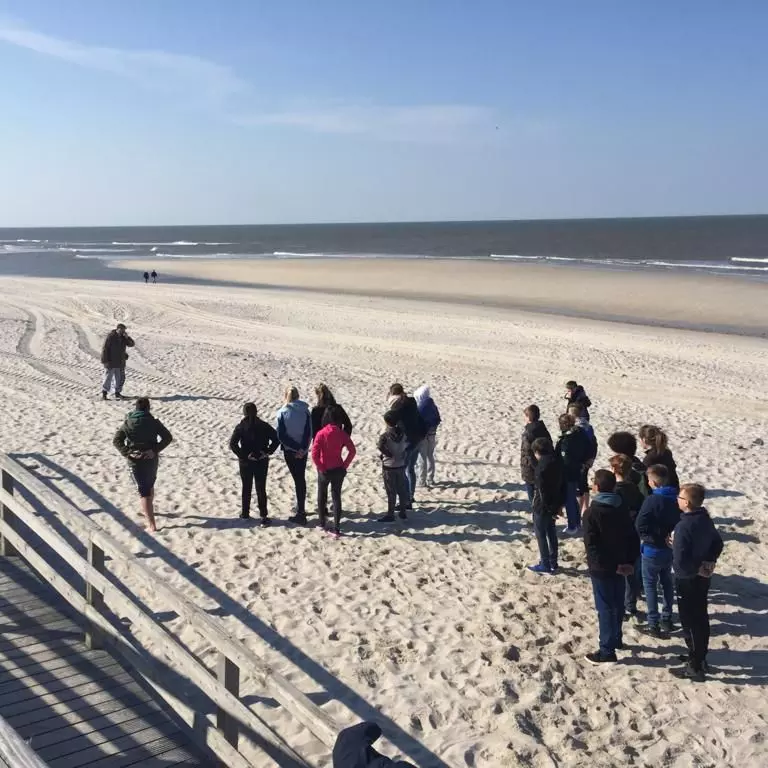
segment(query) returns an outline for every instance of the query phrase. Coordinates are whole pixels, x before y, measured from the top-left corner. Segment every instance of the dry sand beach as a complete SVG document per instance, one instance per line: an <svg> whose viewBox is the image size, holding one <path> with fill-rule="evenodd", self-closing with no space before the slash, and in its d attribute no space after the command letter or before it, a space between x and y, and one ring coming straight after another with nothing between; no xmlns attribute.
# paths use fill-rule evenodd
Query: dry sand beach
<svg viewBox="0 0 768 768"><path fill-rule="evenodd" d="M530 313L477 304L541 300L548 307L567 292L572 312L696 325L709 323L758 334L766 328L765 285L745 281L525 268L512 283L497 280L503 265L481 265L490 279L481 290L469 277L478 264L455 264L451 279L438 279L430 264L337 262L164 264L159 271L243 283L243 288L1 277L0 282L0 389L4 402L0 444L143 558L162 578L220 617L221 622L344 724L377 716L392 742L421 768L529 766L761 766L768 763L768 452L768 350L765 339ZM703 686L672 679L667 670L684 647L679 636L662 643L629 629L621 664L593 669L582 658L596 647L596 617L580 539L562 543L562 575L541 578L525 570L537 554L518 468L523 407L537 401L551 430L562 407L562 383L570 377L584 382L595 405L591 419L601 444L597 467L608 459L607 434L651 421L667 429L683 481L699 480L712 490L708 506L727 543L711 591L713 676ZM359 453L344 488L348 516L341 541L284 525L293 499L290 478L281 460L273 461L268 488L275 526L262 531L240 521L237 465L226 444L246 399L272 420L286 384L295 382L306 399L318 381L326 381L352 417ZM410 388L429 382L443 415L438 451L438 488L418 494L417 510L407 524L384 529L372 522L385 506L375 445L389 384L398 379ZM100 400L99 349L106 332L121 320L134 338L125 393L153 397L153 409L176 437L162 459L157 494L158 534L144 533L130 477L110 441L128 406ZM331 765L324 748L256 690L246 690L255 709L318 767ZM214 658L190 632L180 637L205 658ZM430 302L384 296L388 292L429 297ZM136 588L149 606L154 597Z"/></svg>

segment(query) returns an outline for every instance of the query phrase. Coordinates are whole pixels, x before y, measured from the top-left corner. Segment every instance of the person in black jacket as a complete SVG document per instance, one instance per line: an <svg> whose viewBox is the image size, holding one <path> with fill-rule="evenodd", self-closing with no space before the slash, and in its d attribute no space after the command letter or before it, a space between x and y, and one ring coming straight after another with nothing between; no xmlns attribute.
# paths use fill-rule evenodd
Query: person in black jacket
<svg viewBox="0 0 768 768"><path fill-rule="evenodd" d="M602 469L596 472L592 489L595 495L584 517L583 526L587 564L592 583L599 625L599 651L586 655L586 661L597 664L617 661L616 650L623 648L622 629L625 584L623 578L631 572L638 553L637 539L633 530L629 512L620 495L615 492L616 478L610 471Z"/></svg>
<svg viewBox="0 0 768 768"><path fill-rule="evenodd" d="M323 421L328 408L335 406L339 409L338 413L343 421L341 427L350 437L353 430L353 426L346 412L340 404L338 404L327 384L319 383L315 389L315 394L318 401L311 411L312 438L321 430L324 425Z"/></svg>
<svg viewBox="0 0 768 768"><path fill-rule="evenodd" d="M280 445L276 430L269 424L259 418L256 404L249 402L243 406L244 417L234 430L228 446L239 459L239 468L242 485L242 505L240 517L247 520L250 516L252 489L255 485L262 527L269 524L266 485L270 457Z"/></svg>
<svg viewBox="0 0 768 768"><path fill-rule="evenodd" d="M703 681L707 668L706 657L708 652L710 629L707 603L711 577L723 548L723 541L707 511L703 506L706 493L704 487L698 484L685 484L680 490L678 501L682 516L674 532L673 555L679 615L688 652L685 667L670 670L677 677Z"/></svg>
<svg viewBox="0 0 768 768"><path fill-rule="evenodd" d="M416 484L416 466L422 442L425 438L427 433L427 427L419 411L417 402L414 397L406 395L403 386L396 382L389 388L389 410L396 414L408 442L407 475L409 483L410 505L414 503Z"/></svg>
<svg viewBox="0 0 768 768"><path fill-rule="evenodd" d="M533 573L556 573L558 568L558 542L555 521L556 516L560 514L564 502L563 487L563 465L560 456L556 454L549 438L540 437L533 442L532 448L536 461L534 480L535 488L533 502L533 522L540 556L538 564L528 567Z"/></svg>
<svg viewBox="0 0 768 768"><path fill-rule="evenodd" d="M566 393L565 398L568 402L568 406L575 405L580 405L583 411L582 415L588 420L590 419L588 408L592 406L592 402L585 391L583 386L579 385L576 381L571 380L565 383L565 387Z"/></svg>
<svg viewBox="0 0 768 768"><path fill-rule="evenodd" d="M381 754L372 746L381 736L382 730L375 722L363 722L340 731L332 751L333 768L415 768L411 764L400 760L393 760Z"/></svg>
<svg viewBox="0 0 768 768"><path fill-rule="evenodd" d="M574 417L569 414L564 414L559 417L558 423L562 433L556 445L556 451L560 456L563 462L564 468L565 506L567 519L567 526L563 532L567 535L577 535L581 527L581 517L578 498L578 491L584 468L588 461L592 448L588 435L576 426Z"/></svg>
<svg viewBox="0 0 768 768"><path fill-rule="evenodd" d="M540 408L533 403L525 409L526 424L523 431L521 441L520 468L522 480L526 487L529 503L533 505L536 461L532 447L534 441L541 437L551 441L551 437L545 425L540 419Z"/></svg>
<svg viewBox="0 0 768 768"><path fill-rule="evenodd" d="M114 382L115 399L120 400L125 399L121 393L125 382L125 368L128 357L127 348L134 347L136 342L127 334L126 326L120 322L107 336L102 349L101 362L105 369L105 374L102 386L102 399L107 401L109 392Z"/></svg>
<svg viewBox="0 0 768 768"><path fill-rule="evenodd" d="M659 464L664 465L668 471L669 487L679 488L680 484L677 471L677 467L672 453L668 447L668 439L666 433L661 429L652 425L643 425L639 432L640 438L646 451L643 462L646 468Z"/></svg>

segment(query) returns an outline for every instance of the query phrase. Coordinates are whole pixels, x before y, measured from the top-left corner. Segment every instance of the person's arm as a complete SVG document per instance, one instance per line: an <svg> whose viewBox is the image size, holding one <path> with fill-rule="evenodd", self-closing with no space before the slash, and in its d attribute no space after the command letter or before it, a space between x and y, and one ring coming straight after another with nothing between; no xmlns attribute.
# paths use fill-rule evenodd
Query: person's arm
<svg viewBox="0 0 768 768"><path fill-rule="evenodd" d="M271 425L265 423L267 436L267 446L266 453L269 455L273 455L279 446L280 444L277 433Z"/></svg>
<svg viewBox="0 0 768 768"><path fill-rule="evenodd" d="M653 535L655 528L651 519L650 507L649 503L652 497L650 497L644 501L636 518L635 526L641 542L652 541Z"/></svg>
<svg viewBox="0 0 768 768"><path fill-rule="evenodd" d="M392 458L392 453L387 446L388 438L387 433L383 433L379 436L377 444L377 448L380 454L388 458Z"/></svg>
<svg viewBox="0 0 768 768"><path fill-rule="evenodd" d="M101 361L102 365L107 366L109 365L109 357L110 335L108 335L104 342L102 349L101 357Z"/></svg>
<svg viewBox="0 0 768 768"><path fill-rule="evenodd" d="M124 337L126 347L132 347L136 346L134 341L131 337L126 334Z"/></svg>
<svg viewBox="0 0 768 768"><path fill-rule="evenodd" d="M340 406L338 406L340 409L343 422L342 427L343 431L349 436L351 436L353 429L353 425L346 411Z"/></svg>
<svg viewBox="0 0 768 768"><path fill-rule="evenodd" d="M585 513L582 521L583 529L583 538L588 561L596 562L600 562L600 550L599 546L600 538L600 534L599 525L591 509L588 509Z"/></svg>
<svg viewBox="0 0 768 768"><path fill-rule="evenodd" d="M349 436L345 433L343 433L346 439L344 441L343 445L347 450L347 454L344 460L344 469L347 470L356 456L356 447L354 443Z"/></svg>
<svg viewBox="0 0 768 768"><path fill-rule="evenodd" d="M229 447L232 452L241 460L244 458L241 454L240 441L240 425L235 427L229 442Z"/></svg>
<svg viewBox="0 0 768 768"><path fill-rule="evenodd" d="M157 434L160 440L154 450L157 455L164 450L174 440L170 432L160 421L156 419L156 424Z"/></svg>
<svg viewBox="0 0 768 768"><path fill-rule="evenodd" d="M319 470L321 469L320 465L321 457L321 445L323 441L323 438L318 439L318 436L316 436L311 449L311 457L314 464Z"/></svg>
<svg viewBox="0 0 768 768"><path fill-rule="evenodd" d="M717 561L722 552L724 545L722 537L714 525L712 523L711 534L711 544L706 557L706 561L713 564Z"/></svg>
<svg viewBox="0 0 768 768"><path fill-rule="evenodd" d="M303 437L303 441L301 447L301 451L306 453L312 440L312 431L311 418L309 413L307 413L307 417L304 429Z"/></svg>
<svg viewBox="0 0 768 768"><path fill-rule="evenodd" d="M280 414L277 419L277 433L280 444L292 451L297 452L302 450L302 447L290 438L285 427L283 416Z"/></svg>
<svg viewBox="0 0 768 768"><path fill-rule="evenodd" d="M127 435L124 426L121 426L116 432L113 441L113 446L127 459L129 455L129 450L126 443Z"/></svg>

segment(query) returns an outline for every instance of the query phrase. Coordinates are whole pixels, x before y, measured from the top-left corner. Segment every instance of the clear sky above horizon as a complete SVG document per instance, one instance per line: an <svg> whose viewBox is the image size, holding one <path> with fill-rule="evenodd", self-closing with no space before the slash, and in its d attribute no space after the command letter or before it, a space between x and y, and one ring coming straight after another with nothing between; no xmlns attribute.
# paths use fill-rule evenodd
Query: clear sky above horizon
<svg viewBox="0 0 768 768"><path fill-rule="evenodd" d="M0 226L51 226L419 220L768 213L768 3L761 0L648 0L644 3L492 0L291 1L231 0L0 0Z"/></svg>

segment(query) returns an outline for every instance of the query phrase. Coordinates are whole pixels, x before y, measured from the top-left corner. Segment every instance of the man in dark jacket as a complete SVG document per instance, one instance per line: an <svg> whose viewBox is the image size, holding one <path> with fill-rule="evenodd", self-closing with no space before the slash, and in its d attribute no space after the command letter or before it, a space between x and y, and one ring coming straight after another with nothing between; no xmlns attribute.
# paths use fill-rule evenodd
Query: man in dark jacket
<svg viewBox="0 0 768 768"><path fill-rule="evenodd" d="M102 388L102 399L107 401L109 392L114 381L115 399L123 399L122 391L125 381L125 368L128 357L126 349L135 346L135 342L127 333L126 326L121 323L111 332L107 336L102 349L101 362L105 369L105 375Z"/></svg>
<svg viewBox="0 0 768 768"><path fill-rule="evenodd" d="M678 501L682 516L674 532L673 555L679 614L688 651L685 667L670 670L677 677L703 681L707 667L706 658L708 651L710 631L707 602L712 572L723 548L723 541L707 511L703 506L705 495L705 488L698 484L686 484L680 489Z"/></svg>
<svg viewBox="0 0 768 768"><path fill-rule="evenodd" d="M418 405L414 397L406 395L403 386L397 382L389 388L389 410L396 414L408 442L407 476L409 484L410 501L411 507L414 502L416 483L416 466L422 441L426 438L427 430L426 426L419 412Z"/></svg>
<svg viewBox="0 0 768 768"><path fill-rule="evenodd" d="M624 577L631 572L638 553L637 539L632 527L629 512L622 499L615 491L616 478L609 470L598 470L595 474L592 490L595 495L584 517L584 542L599 624L599 651L585 655L588 662L597 664L617 661L616 650L622 648L622 628L625 584Z"/></svg>
<svg viewBox="0 0 768 768"><path fill-rule="evenodd" d="M589 460L592 448L588 435L576 426L574 417L569 414L564 414L559 417L559 426L562 433L556 445L556 452L560 455L564 466L565 504L567 520L567 526L563 533L567 535L577 535L581 527L581 516L579 507L578 494L579 487L585 466Z"/></svg>
<svg viewBox="0 0 768 768"><path fill-rule="evenodd" d="M381 728L377 724L370 722L364 722L345 729L339 733L332 754L333 768L415 768L411 764L400 760L395 761L377 752L372 745L382 734Z"/></svg>
<svg viewBox="0 0 768 768"><path fill-rule="evenodd" d="M636 519L636 529L641 541L642 570L647 609L647 624L642 631L654 637L661 639L674 630L672 619L674 596L674 586L672 578L672 551L669 540L673 530L680 520L680 512L677 499L678 489L669 485L667 468L663 465L652 465L647 472L648 481L652 491L651 495L645 499ZM658 584L662 586L663 600L661 616L658 609Z"/></svg>
<svg viewBox="0 0 768 768"><path fill-rule="evenodd" d="M568 402L568 406L575 405L580 405L582 408L582 416L588 420L590 419L588 408L592 406L592 402L582 386L575 381L571 380L566 383L565 387L566 391L565 398Z"/></svg>
<svg viewBox="0 0 768 768"><path fill-rule="evenodd" d="M128 414L123 424L117 431L113 440L113 445L128 460L141 500L142 511L147 521L147 527L152 532L156 531L153 502L158 466L158 456L173 440L172 435L163 424L150 413L150 402L148 398L139 398L136 402L134 410Z"/></svg>
<svg viewBox="0 0 768 768"><path fill-rule="evenodd" d="M533 403L525 409L526 424L522 434L520 464L521 478L526 487L529 503L533 504L535 486L534 482L536 461L532 448L534 441L540 438L552 439L545 425L540 419L540 408Z"/></svg>
<svg viewBox="0 0 768 768"><path fill-rule="evenodd" d="M558 543L555 522L556 516L560 514L564 502L563 487L563 467L561 457L556 454L549 438L541 438L534 440L532 447L536 462L534 481L535 488L533 502L533 522L540 556L539 563L528 567L532 572L543 574L555 574L558 568Z"/></svg>

